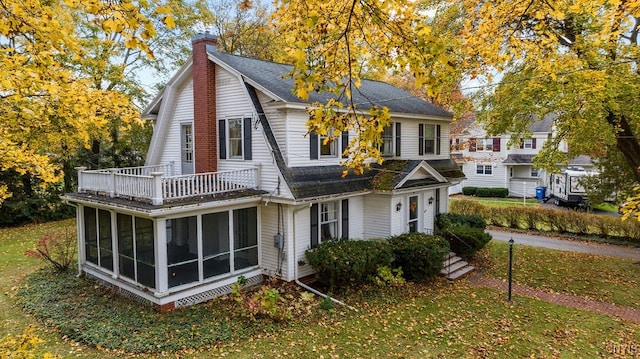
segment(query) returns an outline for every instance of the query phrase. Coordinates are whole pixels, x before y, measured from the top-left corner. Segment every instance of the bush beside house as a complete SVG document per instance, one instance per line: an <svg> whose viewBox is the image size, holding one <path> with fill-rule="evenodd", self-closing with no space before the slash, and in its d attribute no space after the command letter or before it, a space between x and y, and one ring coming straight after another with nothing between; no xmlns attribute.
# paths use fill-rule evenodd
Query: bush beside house
<svg viewBox="0 0 640 359"><path fill-rule="evenodd" d="M379 267L388 266L391 261L392 255L391 248L385 240L334 240L323 242L315 248L306 251L306 259L315 271L318 280L333 290L351 284L361 284L367 282L369 278L376 275Z"/></svg>
<svg viewBox="0 0 640 359"><path fill-rule="evenodd" d="M328 286L331 290L350 285L360 285L371 281L380 275L380 269L391 266L395 269L402 269L394 273L401 273L409 280L422 280L437 275L443 267L443 259L449 251L449 243L443 238L422 233L407 233L391 237L386 240L336 240L323 242L315 248L306 251L306 259L316 273L316 278L323 284Z"/></svg>
<svg viewBox="0 0 640 359"><path fill-rule="evenodd" d="M439 229L439 233L449 242L451 250L463 257L470 257L485 246L493 238L483 230L486 228L486 222L481 216L473 214L471 215L467 214L441 213L436 218L436 225Z"/></svg>
<svg viewBox="0 0 640 359"><path fill-rule="evenodd" d="M443 259L450 249L449 244L446 240L438 236L434 236L421 233L407 233L395 236L389 238L394 257L394 266L402 268L406 278L410 280L423 280L438 274L443 267Z"/></svg>

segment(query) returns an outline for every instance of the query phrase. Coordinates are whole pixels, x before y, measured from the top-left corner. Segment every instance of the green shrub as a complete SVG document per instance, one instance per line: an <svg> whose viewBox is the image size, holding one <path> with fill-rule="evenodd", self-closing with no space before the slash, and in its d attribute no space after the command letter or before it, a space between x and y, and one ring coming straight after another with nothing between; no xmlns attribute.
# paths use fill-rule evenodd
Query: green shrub
<svg viewBox="0 0 640 359"><path fill-rule="evenodd" d="M443 266L443 259L445 254L449 252L449 244L443 238L422 233L407 233L395 236L389 238L395 260L393 266L402 268L406 279L413 280L420 280L437 275Z"/></svg>
<svg viewBox="0 0 640 359"><path fill-rule="evenodd" d="M383 266L378 268L377 275L372 282L381 287L393 286L394 287L400 287L406 283L403 273L402 266L394 269L388 266Z"/></svg>
<svg viewBox="0 0 640 359"><path fill-rule="evenodd" d="M505 198L508 197L509 192L507 188L486 188L482 187L484 188L477 188L476 192L476 196L481 197L501 198Z"/></svg>
<svg viewBox="0 0 640 359"><path fill-rule="evenodd" d="M360 284L364 283L377 274L377 269L382 266L389 265L392 255L390 247L385 241L377 240L338 240L334 241L325 241L315 248L306 251L306 257L308 262L315 271L317 277L320 282L327 285L332 289L353 284Z"/></svg>
<svg viewBox="0 0 640 359"><path fill-rule="evenodd" d="M463 226L482 229L486 228L486 222L481 216L476 214L470 215L463 214L445 213L441 213L436 216L436 226L442 230L443 229L454 226Z"/></svg>
<svg viewBox="0 0 640 359"><path fill-rule="evenodd" d="M462 192L464 195L471 196L476 195L476 193L477 187L469 186L462 188Z"/></svg>
<svg viewBox="0 0 640 359"><path fill-rule="evenodd" d="M449 227L442 233L448 241L452 251L461 256L468 258L484 247L492 238L492 236L483 230L485 229L465 227Z"/></svg>

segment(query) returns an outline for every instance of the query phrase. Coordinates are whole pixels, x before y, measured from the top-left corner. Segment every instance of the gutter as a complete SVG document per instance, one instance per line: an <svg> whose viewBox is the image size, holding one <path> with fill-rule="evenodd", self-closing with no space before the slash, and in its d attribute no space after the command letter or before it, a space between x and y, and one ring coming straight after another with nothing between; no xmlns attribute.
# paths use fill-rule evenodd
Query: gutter
<svg viewBox="0 0 640 359"><path fill-rule="evenodd" d="M311 206L311 202L309 205L302 205L301 207L294 209L293 214L293 248L293 253L295 262L294 267L294 280L296 284L304 289L313 293L321 297L330 299L333 302L340 305L348 308L357 312L357 309L344 303L317 290L301 282L298 277L298 262L295 257L296 257L296 249L295 226L296 221L295 217L296 213Z"/></svg>

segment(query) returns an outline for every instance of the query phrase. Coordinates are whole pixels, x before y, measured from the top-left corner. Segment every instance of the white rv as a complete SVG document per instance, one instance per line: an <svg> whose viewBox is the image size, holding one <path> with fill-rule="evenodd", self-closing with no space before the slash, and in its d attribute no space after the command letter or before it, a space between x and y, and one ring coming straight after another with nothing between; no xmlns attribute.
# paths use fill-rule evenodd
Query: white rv
<svg viewBox="0 0 640 359"><path fill-rule="evenodd" d="M596 172L585 171L582 167L570 167L558 173L550 175L549 188L549 197L553 200L555 205L580 206L586 202L587 198L585 188L580 184L580 180L586 176L596 175Z"/></svg>

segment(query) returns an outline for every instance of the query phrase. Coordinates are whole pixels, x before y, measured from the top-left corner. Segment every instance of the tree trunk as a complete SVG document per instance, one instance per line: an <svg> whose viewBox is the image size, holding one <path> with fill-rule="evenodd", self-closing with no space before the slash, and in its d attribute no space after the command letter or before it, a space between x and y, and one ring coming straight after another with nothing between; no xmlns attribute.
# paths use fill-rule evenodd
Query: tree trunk
<svg viewBox="0 0 640 359"><path fill-rule="evenodd" d="M616 147L623 155L627 162L631 167L635 176L635 180L640 183L640 143L634 134L630 124L625 115L617 116L610 111L607 116L607 120L610 125L614 127L614 130L618 130L616 134Z"/></svg>

